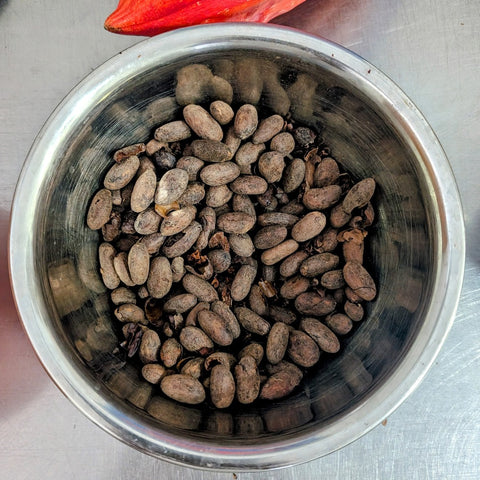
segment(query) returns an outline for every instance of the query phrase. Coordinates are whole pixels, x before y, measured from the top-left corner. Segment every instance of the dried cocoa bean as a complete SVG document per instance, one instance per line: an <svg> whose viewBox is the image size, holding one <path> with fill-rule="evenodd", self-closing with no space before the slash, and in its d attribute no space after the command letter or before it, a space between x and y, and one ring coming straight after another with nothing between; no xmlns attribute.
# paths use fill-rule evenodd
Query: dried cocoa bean
<svg viewBox="0 0 480 480"><path fill-rule="evenodd" d="M251 174L251 166L258 161L259 156L265 151L265 147L264 143L256 144L250 142L246 142L238 147L235 156L235 161L240 168L242 174Z"/></svg>
<svg viewBox="0 0 480 480"><path fill-rule="evenodd" d="M237 194L248 195L261 195L267 191L268 185L265 179L261 177L254 175L242 175L235 180L230 186L230 188L233 192Z"/></svg>
<svg viewBox="0 0 480 480"><path fill-rule="evenodd" d="M154 363L150 363L152 364L147 364L143 366L141 372L144 379L151 384L156 385L160 383L163 378L167 375L167 369L161 365Z"/></svg>
<svg viewBox="0 0 480 480"><path fill-rule="evenodd" d="M195 182L201 169L202 169L205 164L203 160L193 156L183 156L178 160L176 164L176 168L182 169L186 171L188 175L189 182Z"/></svg>
<svg viewBox="0 0 480 480"><path fill-rule="evenodd" d="M150 206L154 199L157 182L157 178L154 170L147 169L136 179L131 195L130 206L133 211L138 213L143 211Z"/></svg>
<svg viewBox="0 0 480 480"><path fill-rule="evenodd" d="M192 325L192 326L184 326L180 332L179 339L182 346L188 351L205 355L209 354L213 349L214 343L210 338L204 331L197 327ZM200 311L206 311L205 309Z"/></svg>
<svg viewBox="0 0 480 480"><path fill-rule="evenodd" d="M100 189L94 196L90 204L87 215L87 226L94 231L100 229L109 221L113 206L112 193L109 189Z"/></svg>
<svg viewBox="0 0 480 480"><path fill-rule="evenodd" d="M185 362L181 361L177 367L178 369L181 364L180 373L183 374L188 375L194 378L198 379L202 376L204 368L203 367L204 363L204 359L201 357L197 357L189 359L185 359Z"/></svg>
<svg viewBox="0 0 480 480"><path fill-rule="evenodd" d="M269 183L274 183L280 181L282 177L285 166L284 155L277 151L270 151L262 154L258 161L258 170L262 177Z"/></svg>
<svg viewBox="0 0 480 480"><path fill-rule="evenodd" d="M260 121L259 125L252 138L252 143L257 144L264 143L269 141L282 130L285 122L283 118L279 115L275 114Z"/></svg>
<svg viewBox="0 0 480 480"><path fill-rule="evenodd" d="M172 273L170 263L166 257L158 256L151 259L150 271L147 280L147 287L150 295L155 298L163 298L168 294L171 288L173 280L172 279Z"/></svg>
<svg viewBox="0 0 480 480"><path fill-rule="evenodd" d="M205 166L200 172L200 177L202 181L206 184L210 186L217 186L224 185L231 182L237 178L240 174L240 169L236 163L230 162L225 162L218 164L213 164Z"/></svg>
<svg viewBox="0 0 480 480"><path fill-rule="evenodd" d="M233 310L238 321L244 329L252 333L259 335L266 335L270 329L270 325L268 321L261 317L251 310L245 307L238 307Z"/></svg>
<svg viewBox="0 0 480 480"><path fill-rule="evenodd" d="M291 300L295 299L301 294L307 291L310 286L310 279L302 276L296 276L291 278L284 282L280 290L280 296L286 299Z"/></svg>
<svg viewBox="0 0 480 480"><path fill-rule="evenodd" d="M105 242L100 244L98 252L99 258L100 267L100 271L102 278L103 282L108 289L114 289L118 287L120 283L120 279L116 272L114 265L114 260L116 253L115 248L110 244Z"/></svg>
<svg viewBox="0 0 480 480"><path fill-rule="evenodd" d="M231 296L234 301L241 301L245 299L248 295L257 273L257 268L253 267L249 265L244 265L240 267L240 268L234 278L231 288Z"/></svg>
<svg viewBox="0 0 480 480"><path fill-rule="evenodd" d="M139 349L139 357L141 362L145 364L152 363L158 361L158 356L161 343L160 337L156 331L148 329L143 333Z"/></svg>
<svg viewBox="0 0 480 480"><path fill-rule="evenodd" d="M235 397L235 381L229 368L220 364L212 368L210 376L210 397L213 403L216 408L226 408L230 406Z"/></svg>
<svg viewBox="0 0 480 480"><path fill-rule="evenodd" d="M197 140L194 140L191 145L193 155L197 157L206 162L219 163L224 162L232 158L232 153L227 145L219 141L201 139Z"/></svg>
<svg viewBox="0 0 480 480"><path fill-rule="evenodd" d="M221 230L226 233L241 234L245 234L254 227L255 223L255 219L249 215L242 212L231 212L220 215L217 220L217 227Z"/></svg>
<svg viewBox="0 0 480 480"><path fill-rule="evenodd" d="M271 225L262 228L258 231L253 240L254 245L257 249L262 250L266 250L274 247L284 241L287 236L287 227L280 225Z"/></svg>
<svg viewBox="0 0 480 480"><path fill-rule="evenodd" d="M279 262L293 253L297 250L299 246L297 242L293 239L289 239L272 248L266 250L262 253L261 258L262 262L267 265L273 265Z"/></svg>
<svg viewBox="0 0 480 480"><path fill-rule="evenodd" d="M277 212L269 212L258 216L258 223L260 226L279 225L287 227L291 227L299 221L299 217L287 213Z"/></svg>
<svg viewBox="0 0 480 480"><path fill-rule="evenodd" d="M303 261L300 267L300 274L306 277L316 277L323 274L328 271L335 269L339 264L340 260L338 256L327 252L328 253L323 253L312 256Z"/></svg>
<svg viewBox="0 0 480 480"><path fill-rule="evenodd" d="M264 357L264 350L263 346L259 343L254 342L249 344L242 348L238 354L238 360L246 356L250 356L254 358L258 367L260 365Z"/></svg>
<svg viewBox="0 0 480 480"><path fill-rule="evenodd" d="M325 187L319 188L313 188L304 193L303 202L305 206L309 209L314 210L324 210L333 206L339 201L342 191L341 187L337 185L330 185Z"/></svg>
<svg viewBox="0 0 480 480"><path fill-rule="evenodd" d="M171 236L181 232L190 225L195 218L197 211L196 207L190 205L180 209L170 212L167 216L163 221L160 227L160 233L164 236Z"/></svg>
<svg viewBox="0 0 480 480"><path fill-rule="evenodd" d="M325 215L321 212L313 211L306 215L294 225L291 232L292 238L298 242L304 242L309 240L321 233L324 228L326 224L326 219Z"/></svg>
<svg viewBox="0 0 480 480"><path fill-rule="evenodd" d="M211 187L207 190L206 197L206 202L207 206L214 208L220 207L228 203L232 197L233 193L227 185L221 185L219 186L215 186Z"/></svg>
<svg viewBox="0 0 480 480"><path fill-rule="evenodd" d="M156 255L159 251L165 240L165 237L159 232L144 236L140 241L146 246L149 255Z"/></svg>
<svg viewBox="0 0 480 480"><path fill-rule="evenodd" d="M349 214L356 208L360 208L366 205L370 200L374 193L376 184L374 178L367 178L362 180L353 186L347 193L342 203L342 207L345 212Z"/></svg>
<svg viewBox="0 0 480 480"><path fill-rule="evenodd" d="M178 200L185 191L188 185L188 174L185 170L178 168L174 168L174 169L167 171L162 177L158 183L155 194L155 203L161 205L168 205Z"/></svg>
<svg viewBox="0 0 480 480"><path fill-rule="evenodd" d="M201 226L198 222L194 221L183 231L183 237L171 245L163 245L163 252L167 258L171 258L178 257L184 254L194 245L198 238L202 230Z"/></svg>
<svg viewBox="0 0 480 480"><path fill-rule="evenodd" d="M300 250L290 255L280 264L279 271L280 275L284 277L289 277L294 275L299 272L300 266L307 257L308 259L308 253L302 250Z"/></svg>
<svg viewBox="0 0 480 480"><path fill-rule="evenodd" d="M207 255L215 273L222 273L226 271L230 267L231 263L231 256L229 252L221 249L218 249L209 251Z"/></svg>
<svg viewBox="0 0 480 480"><path fill-rule="evenodd" d="M193 104L186 105L183 110L183 117L188 126L201 138L217 141L221 141L223 137L223 131L220 125L204 108L199 105Z"/></svg>
<svg viewBox="0 0 480 480"><path fill-rule="evenodd" d="M268 316L269 312L269 307L266 298L263 293L261 288L257 285L253 285L250 291L248 299L250 309L256 313L260 316Z"/></svg>
<svg viewBox="0 0 480 480"><path fill-rule="evenodd" d="M340 349L340 342L334 333L326 326L315 318L305 318L301 320L299 328L310 336L317 344L322 351L329 353L337 353Z"/></svg>
<svg viewBox="0 0 480 480"><path fill-rule="evenodd" d="M272 375L271 375L263 385L260 392L259 398L266 400L277 400L283 398L289 394L300 384L301 378L300 379L290 371L286 370L282 370Z"/></svg>
<svg viewBox="0 0 480 480"><path fill-rule="evenodd" d="M337 162L333 158L327 157L317 164L314 174L313 185L318 188L325 187L325 186L332 185L336 183L340 175L340 171Z"/></svg>
<svg viewBox="0 0 480 480"><path fill-rule="evenodd" d="M233 341L233 336L227 326L227 323L224 318L212 311L208 310L203 310L198 313L197 318L198 324L202 329L217 345L224 346L230 345Z"/></svg>
<svg viewBox="0 0 480 480"><path fill-rule="evenodd" d="M357 295L364 300L370 301L374 299L376 295L376 287L372 278L365 268L360 263L348 261L343 268L343 273L345 281L347 284L355 293Z"/></svg>
<svg viewBox="0 0 480 480"><path fill-rule="evenodd" d="M291 360L296 364L301 367L307 368L311 367L317 363L320 357L320 352L319 348L313 339L303 331L297 330L290 331L288 348L287 352Z"/></svg>
<svg viewBox="0 0 480 480"><path fill-rule="evenodd" d="M165 367L169 368L174 366L178 362L182 355L182 346L176 339L172 338L168 338L162 345L160 349L160 358L163 363Z"/></svg>
<svg viewBox="0 0 480 480"><path fill-rule="evenodd" d="M252 135L255 131L257 127L258 123L258 115L257 110L254 105L248 104L243 104L237 111L234 118L234 131L237 137L244 140Z"/></svg>
<svg viewBox="0 0 480 480"><path fill-rule="evenodd" d="M336 248L338 244L337 235L338 231L333 228L326 228L314 241L314 246L315 250L319 253L333 252Z"/></svg>
<svg viewBox="0 0 480 480"><path fill-rule="evenodd" d="M232 201L233 211L238 212L246 213L247 214L256 220L256 211L252 201L247 195L235 194Z"/></svg>
<svg viewBox="0 0 480 480"><path fill-rule="evenodd" d="M147 208L138 214L135 220L134 225L135 232L141 235L148 235L153 234L157 232L161 221L161 217L157 214L153 208Z"/></svg>
<svg viewBox="0 0 480 480"><path fill-rule="evenodd" d="M135 304L123 304L115 309L114 314L119 321L123 323L140 323L146 325L147 323L143 310Z"/></svg>
<svg viewBox="0 0 480 480"><path fill-rule="evenodd" d="M236 384L236 397L239 403L244 404L251 404L258 397L260 389L260 377L257 365L255 359L248 355L243 357L235 367L234 371Z"/></svg>
<svg viewBox="0 0 480 480"><path fill-rule="evenodd" d="M308 315L317 316L317 317L326 315L332 312L336 306L335 300L330 296L322 296L315 292L306 292L299 295L295 300L295 307L301 314Z"/></svg>
<svg viewBox="0 0 480 480"><path fill-rule="evenodd" d="M136 304L136 293L131 290L125 287L119 287L111 291L110 297L113 304L118 306L119 305L127 303Z"/></svg>
<svg viewBox="0 0 480 480"><path fill-rule="evenodd" d="M212 311L224 319L227 328L233 337L235 339L239 337L241 333L240 325L236 317L229 307L222 301L214 301L211 305Z"/></svg>
<svg viewBox="0 0 480 480"><path fill-rule="evenodd" d="M288 346L289 338L289 328L286 324L281 322L276 322L272 327L269 333L267 338L266 351L266 356L268 361L272 364L278 364L284 357Z"/></svg>
<svg viewBox="0 0 480 480"><path fill-rule="evenodd" d="M234 253L241 257L251 257L255 250L255 248L251 238L248 234L229 234L229 243L231 248Z"/></svg>
<svg viewBox="0 0 480 480"><path fill-rule="evenodd" d="M201 403L206 399L205 391L201 383L196 379L188 375L180 374L175 374L164 377L160 384L160 388L165 395L181 403L191 404L193 405Z"/></svg>
<svg viewBox="0 0 480 480"><path fill-rule="evenodd" d="M288 155L294 150L295 146L295 141L293 136L288 132L283 132L278 134L271 140L270 145L271 150L281 153L283 155Z"/></svg>
<svg viewBox="0 0 480 480"><path fill-rule="evenodd" d="M353 327L351 319L346 315L339 313L337 313L332 315L328 315L325 319L326 324L332 331L338 335L345 335L349 333Z"/></svg>
<svg viewBox="0 0 480 480"><path fill-rule="evenodd" d="M288 309L277 305L271 305L269 308L269 314L270 318L276 322L281 322L287 325L291 325L296 322L297 318L295 313Z"/></svg>
<svg viewBox="0 0 480 480"><path fill-rule="evenodd" d="M338 229L344 226L349 222L351 218L351 214L345 212L343 208L342 204L338 204L331 210L330 215L330 222L331 226Z"/></svg>
<svg viewBox="0 0 480 480"><path fill-rule="evenodd" d="M104 179L104 188L111 190L119 190L126 186L134 177L140 165L140 159L136 156L131 156L119 163L115 163L108 171Z"/></svg>
<svg viewBox="0 0 480 480"><path fill-rule="evenodd" d="M196 296L200 301L211 302L218 300L218 294L214 287L209 283L205 280L191 274L186 274L182 280L182 284L184 288L187 292L192 294Z"/></svg>
<svg viewBox="0 0 480 480"><path fill-rule="evenodd" d="M131 278L128 266L128 254L125 252L120 252L114 257L113 261L114 269L121 281L121 282L130 287L134 286L136 284Z"/></svg>
<svg viewBox="0 0 480 480"><path fill-rule="evenodd" d="M229 154L227 159L232 160L236 154L241 144L242 140L240 139L235 135L233 126L231 126L227 131L226 135L223 141L223 142L228 148Z"/></svg>
<svg viewBox="0 0 480 480"><path fill-rule="evenodd" d="M344 309L345 313L352 321L357 322L362 320L364 316L364 310L362 305L360 304L354 303L347 300L344 305Z"/></svg>
<svg viewBox="0 0 480 480"><path fill-rule="evenodd" d="M141 285L145 283L149 275L150 267L150 256L147 249L146 245L142 242L139 241L132 246L128 254L128 270L130 274L131 280L137 285Z"/></svg>
<svg viewBox="0 0 480 480"><path fill-rule="evenodd" d="M343 276L343 272L340 268L340 270L332 270L323 274L320 280L321 286L329 290L333 290L340 289L344 287L345 283Z"/></svg>
<svg viewBox="0 0 480 480"><path fill-rule="evenodd" d="M182 314L186 312L195 306L197 302L197 298L191 294L188 293L184 294L180 294L173 297L166 301L163 308L165 312L170 313L175 313Z"/></svg>
<svg viewBox="0 0 480 480"><path fill-rule="evenodd" d="M235 115L233 110L229 104L220 100L218 100L211 103L209 107L210 113L215 120L221 125L226 125L232 121Z"/></svg>
<svg viewBox="0 0 480 480"><path fill-rule="evenodd" d="M305 163L302 159L298 158L294 158L290 163L285 169L283 176L283 188L286 193L290 193L294 191L301 186L305 178L305 174L306 170Z"/></svg>
<svg viewBox="0 0 480 480"><path fill-rule="evenodd" d="M191 131L188 125L182 120L177 120L165 124L161 126L155 130L154 135L155 139L160 142L167 142L165 143L175 142L187 139L191 137Z"/></svg>

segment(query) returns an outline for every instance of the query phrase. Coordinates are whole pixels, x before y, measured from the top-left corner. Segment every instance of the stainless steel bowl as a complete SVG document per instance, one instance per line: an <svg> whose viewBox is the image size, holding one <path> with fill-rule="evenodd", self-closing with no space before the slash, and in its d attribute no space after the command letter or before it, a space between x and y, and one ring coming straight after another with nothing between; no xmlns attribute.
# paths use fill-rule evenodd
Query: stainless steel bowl
<svg viewBox="0 0 480 480"><path fill-rule="evenodd" d="M12 213L10 241L10 270L15 299L24 327L42 364L60 389L88 418L113 435L139 450L176 463L215 469L263 469L292 465L323 456L357 439L389 415L421 381L434 360L453 321L461 287L464 265L464 230L460 200L447 159L430 127L409 99L379 70L354 54L330 42L289 29L251 24L219 24L176 31L142 42L111 59L81 82L54 112L34 142L18 183ZM275 63L287 80L305 73L318 84L311 102L312 112L302 112L304 122L322 128L322 135L341 164L356 177L374 176L378 185L375 199L377 217L368 252L379 289L378 298L368 307L368 317L344 344L342 353L307 379L297 394L266 407L245 407L225 412L177 405L154 393L149 385L141 381L133 367L121 364L109 353L116 341L108 311L108 299L96 272L96 235L85 227L86 208L109 164L111 150L147 138L152 128L176 114L176 104L169 99L173 92L175 71L188 63L212 64L223 59L236 60L248 56ZM280 103L272 93L261 98L261 107Z"/></svg>

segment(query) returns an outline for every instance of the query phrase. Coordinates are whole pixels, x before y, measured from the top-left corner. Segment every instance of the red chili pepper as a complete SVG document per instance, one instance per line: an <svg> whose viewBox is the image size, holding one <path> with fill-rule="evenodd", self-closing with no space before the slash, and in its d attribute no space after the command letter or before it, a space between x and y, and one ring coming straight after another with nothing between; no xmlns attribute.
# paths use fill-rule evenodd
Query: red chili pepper
<svg viewBox="0 0 480 480"><path fill-rule="evenodd" d="M115 33L132 35L153 36L160 33L177 28L199 24L221 22L239 22L243 21L260 22L267 22L277 16L287 12L306 0L120 0L116 10L107 18L104 25L107 30Z"/></svg>

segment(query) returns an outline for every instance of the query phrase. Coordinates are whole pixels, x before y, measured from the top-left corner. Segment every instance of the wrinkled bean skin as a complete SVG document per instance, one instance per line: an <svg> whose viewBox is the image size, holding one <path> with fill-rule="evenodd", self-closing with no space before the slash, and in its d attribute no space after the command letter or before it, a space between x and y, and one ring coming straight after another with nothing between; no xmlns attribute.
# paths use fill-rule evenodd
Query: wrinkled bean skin
<svg viewBox="0 0 480 480"><path fill-rule="evenodd" d="M207 335L217 344L221 346L227 346L231 344L233 340L233 336L228 328L227 323L221 316L210 310L203 310L198 313L198 324Z"/></svg>
<svg viewBox="0 0 480 480"><path fill-rule="evenodd" d="M289 334L289 327L285 324L280 322L276 322L272 327L268 335L266 349L266 356L268 361L272 364L276 364L280 362L283 358L286 352L288 346Z"/></svg>
<svg viewBox="0 0 480 480"><path fill-rule="evenodd" d="M163 393L169 397L179 402L193 405L201 403L206 399L205 391L202 385L199 381L188 375L181 374L167 375L160 383L160 387Z"/></svg>
<svg viewBox="0 0 480 480"><path fill-rule="evenodd" d="M112 194L110 190L106 189L101 189L96 193L91 202L87 215L87 225L90 229L95 230L101 229L110 219L113 205Z"/></svg>
<svg viewBox="0 0 480 480"><path fill-rule="evenodd" d="M312 338L304 332L298 330L294 330L290 332L288 348L288 354L292 361L299 366L306 368L311 367L317 363L320 357L320 350Z"/></svg>
<svg viewBox="0 0 480 480"><path fill-rule="evenodd" d="M231 289L231 293L232 299L239 302L245 299L248 295L250 291L252 285L257 273L257 269L249 265L243 265L238 271L233 281Z"/></svg>
<svg viewBox="0 0 480 480"><path fill-rule="evenodd" d="M105 176L104 183L105 188L109 190L119 190L126 186L134 177L140 165L140 159L136 156L131 156L119 163L115 163L109 170Z"/></svg>
<svg viewBox="0 0 480 480"><path fill-rule="evenodd" d="M330 329L315 318L303 318L300 323L300 329L309 335L317 344L322 351L329 353L337 353L340 349L340 343L337 337Z"/></svg>
<svg viewBox="0 0 480 480"><path fill-rule="evenodd" d="M365 268L360 263L351 261L346 263L343 269L343 273L345 281L350 288L360 297L364 300L369 301L373 300L376 295L376 287L372 278Z"/></svg>
<svg viewBox="0 0 480 480"><path fill-rule="evenodd" d="M210 395L212 402L216 408L226 408L230 406L235 397L235 380L229 368L221 364L213 367L210 376Z"/></svg>
<svg viewBox="0 0 480 480"><path fill-rule="evenodd" d="M309 190L304 194L303 198L303 202L305 206L309 209L314 210L324 210L334 205L339 201L342 191L340 186L336 185L325 186L327 187L317 188L313 188Z"/></svg>
<svg viewBox="0 0 480 480"><path fill-rule="evenodd" d="M258 396L260 391L260 377L255 359L247 354L239 361L234 370L235 374L235 379L237 388L236 395L238 402L242 404L250 404L254 402Z"/></svg>
<svg viewBox="0 0 480 480"><path fill-rule="evenodd" d="M295 308L301 313L305 315L322 316L326 315L330 313L334 310L336 306L336 302L332 297L328 296L321 296L314 292L306 292L299 295L295 300Z"/></svg>
<svg viewBox="0 0 480 480"><path fill-rule="evenodd" d="M218 293L211 284L204 280L194 275L190 274L186 274L183 278L182 282L183 286L188 293L192 294L196 297L201 301L208 302L212 302L218 299Z"/></svg>
<svg viewBox="0 0 480 480"><path fill-rule="evenodd" d="M159 256L152 259L150 271L147 280L147 287L151 296L155 298L162 298L167 295L171 288L173 281L170 263L167 258Z"/></svg>

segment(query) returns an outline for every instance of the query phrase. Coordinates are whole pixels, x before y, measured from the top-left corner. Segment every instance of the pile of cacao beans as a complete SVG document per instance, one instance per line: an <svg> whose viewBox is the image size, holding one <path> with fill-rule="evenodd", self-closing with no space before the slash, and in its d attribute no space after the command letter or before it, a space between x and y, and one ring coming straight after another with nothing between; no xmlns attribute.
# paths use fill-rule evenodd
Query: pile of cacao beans
<svg viewBox="0 0 480 480"><path fill-rule="evenodd" d="M341 349L340 337L350 333L354 324L364 318L364 303L376 298L376 285L364 265L364 240L375 218L371 201L376 185L372 177L354 181L341 167L315 131L277 114L261 117L255 105L243 103L234 111L228 102L216 100L208 104L186 104L182 117L157 127L150 141L126 146L114 152L113 161L103 180L103 187L93 196L87 214L87 227L100 232L101 240L98 251L101 277L110 294L113 316L121 336L116 353L122 354L139 366L139 374L170 398L189 405L210 402L217 408L227 408L235 402L250 404L257 400L272 401L287 396L299 385L306 371L318 364L321 356L332 356Z"/></svg>

